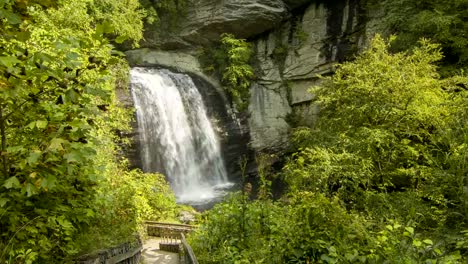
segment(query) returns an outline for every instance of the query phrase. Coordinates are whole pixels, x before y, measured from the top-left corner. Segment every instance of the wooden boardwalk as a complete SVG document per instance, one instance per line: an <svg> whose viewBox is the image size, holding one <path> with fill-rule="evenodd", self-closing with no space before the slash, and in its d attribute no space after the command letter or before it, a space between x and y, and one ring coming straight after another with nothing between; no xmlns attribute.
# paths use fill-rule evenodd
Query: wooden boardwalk
<svg viewBox="0 0 468 264"><path fill-rule="evenodd" d="M190 264L199 264L192 249L185 239L185 235L187 234L196 228L195 226L182 224L164 223L151 221L147 221L146 224L147 234L149 237L143 244L143 248L141 254L141 262L145 264L177 264L181 263Z"/></svg>
<svg viewBox="0 0 468 264"><path fill-rule="evenodd" d="M142 264L180 264L179 258L179 254L160 250L159 248L159 244L162 240L162 238L153 237L143 242L142 259Z"/></svg>

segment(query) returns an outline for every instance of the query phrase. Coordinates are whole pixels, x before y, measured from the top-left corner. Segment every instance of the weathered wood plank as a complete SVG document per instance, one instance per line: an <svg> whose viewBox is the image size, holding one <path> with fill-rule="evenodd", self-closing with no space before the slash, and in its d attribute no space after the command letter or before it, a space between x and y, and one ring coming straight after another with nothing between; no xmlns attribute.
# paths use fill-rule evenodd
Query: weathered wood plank
<svg viewBox="0 0 468 264"><path fill-rule="evenodd" d="M186 262L186 264L198 264L198 262L196 257L191 247L187 242L183 233L181 233L181 240L184 250Z"/></svg>
<svg viewBox="0 0 468 264"><path fill-rule="evenodd" d="M122 261L135 257L135 255L140 254L142 249L142 248L141 244L140 246L131 251L129 251L125 253L117 255L111 258L106 260L106 264L116 264ZM134 262L137 263L139 262Z"/></svg>
<svg viewBox="0 0 468 264"><path fill-rule="evenodd" d="M173 226L186 227L191 229L195 229L197 227L193 225L182 224L172 223L159 222L153 221L146 221L144 222L148 225L154 225L169 226Z"/></svg>

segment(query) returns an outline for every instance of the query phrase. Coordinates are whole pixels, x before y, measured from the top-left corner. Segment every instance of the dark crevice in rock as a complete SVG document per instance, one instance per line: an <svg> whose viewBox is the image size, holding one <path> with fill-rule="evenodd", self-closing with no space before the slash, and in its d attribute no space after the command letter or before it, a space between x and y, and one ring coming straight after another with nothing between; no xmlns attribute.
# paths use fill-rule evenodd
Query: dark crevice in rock
<svg viewBox="0 0 468 264"><path fill-rule="evenodd" d="M319 0L317 4L323 4L328 11L327 24L327 37L322 52L327 61L331 61L342 62L348 59L357 52L357 42L359 38L359 35L365 33L363 29L366 21L366 12L362 5L363 0L333 1ZM346 10L349 14L344 14ZM347 18L346 22L343 18Z"/></svg>
<svg viewBox="0 0 468 264"><path fill-rule="evenodd" d="M247 116L244 115L234 114L226 109L227 102L224 101L222 97L216 89L202 78L194 74L189 74L193 80L202 96L205 106L206 104L208 116L212 119L219 121L217 125L223 134L220 135L221 148L226 167L228 171L228 175L230 180L238 183L241 177L239 170L239 158L245 156L248 162L248 168L255 168L254 152L248 146L250 139L250 135L248 132Z"/></svg>
<svg viewBox="0 0 468 264"><path fill-rule="evenodd" d="M337 47L343 32L342 33L342 28L344 13L346 6L346 1L333 1L321 0L318 2L326 7L328 15L327 18L327 34L328 38L323 48L323 54L328 61L332 61L334 58L334 51L335 47Z"/></svg>

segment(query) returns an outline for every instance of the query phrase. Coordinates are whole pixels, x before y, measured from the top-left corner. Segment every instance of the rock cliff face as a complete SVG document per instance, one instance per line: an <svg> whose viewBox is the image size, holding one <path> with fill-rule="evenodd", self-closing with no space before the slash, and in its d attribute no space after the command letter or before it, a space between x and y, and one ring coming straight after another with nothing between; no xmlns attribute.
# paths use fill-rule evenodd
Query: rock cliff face
<svg viewBox="0 0 468 264"><path fill-rule="evenodd" d="M318 113L318 109L310 103L313 97L307 90L318 82L318 75L328 74L332 72L333 64L344 60L353 54L367 42L366 27L367 14L359 0L347 1L313 1L307 5L295 10L291 17L279 26L254 39L256 50L256 58L258 73L258 83L252 87L252 98L250 106L252 116L249 120L253 146L257 149L277 147L283 147L290 125L313 125ZM304 2L296 1L295 7Z"/></svg>
<svg viewBox="0 0 468 264"><path fill-rule="evenodd" d="M280 23L287 16L287 10L285 4L279 0L259 0L255 1L249 0L199 0L193 2L182 27L181 36L188 41L195 43L205 43L208 41L218 41L219 35L225 32L229 32L241 38L246 38L260 33Z"/></svg>
<svg viewBox="0 0 468 264"><path fill-rule="evenodd" d="M163 66L198 75L220 91L219 82L203 73L195 56L196 50L201 46L208 48L219 39L219 35L226 32L241 38L246 38L254 44L255 54L256 81L251 88L251 96L247 123L250 134L250 145L256 150L280 150L286 148L291 125L313 125L318 114L318 110L311 102L314 96L306 91L319 82L318 75L328 74L332 72L334 63L348 59L366 44L376 20L371 17L373 12L364 8L365 0L242 0L191 0L183 18L179 19L176 29L169 32L148 27L146 31L146 41L142 42L143 49L128 51L127 55L131 64L142 66Z"/></svg>
<svg viewBox="0 0 468 264"><path fill-rule="evenodd" d="M177 19L176 25L169 26L163 25L160 27L146 27L145 41L141 44L144 47L170 49L190 48L199 45L208 45L219 40L220 34L228 32L233 34L241 38L247 38L263 32L272 28L281 23L288 15L287 7L283 1L279 0L193 0L188 2L187 10L183 10L184 16Z"/></svg>

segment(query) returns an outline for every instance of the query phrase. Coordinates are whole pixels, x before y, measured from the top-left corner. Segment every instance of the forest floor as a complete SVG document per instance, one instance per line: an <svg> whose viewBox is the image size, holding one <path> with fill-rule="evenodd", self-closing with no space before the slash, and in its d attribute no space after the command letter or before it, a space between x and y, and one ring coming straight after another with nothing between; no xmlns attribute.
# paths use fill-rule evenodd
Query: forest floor
<svg viewBox="0 0 468 264"><path fill-rule="evenodd" d="M160 238L152 238L147 240L143 242L142 259L142 264L180 264L179 258L179 254L160 250L159 247Z"/></svg>

